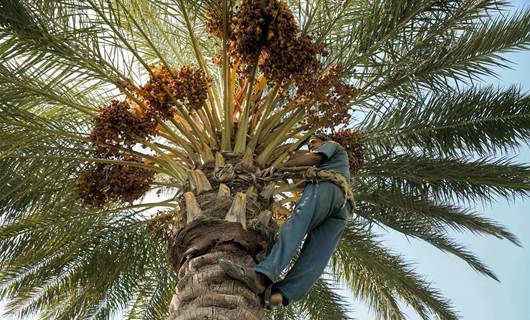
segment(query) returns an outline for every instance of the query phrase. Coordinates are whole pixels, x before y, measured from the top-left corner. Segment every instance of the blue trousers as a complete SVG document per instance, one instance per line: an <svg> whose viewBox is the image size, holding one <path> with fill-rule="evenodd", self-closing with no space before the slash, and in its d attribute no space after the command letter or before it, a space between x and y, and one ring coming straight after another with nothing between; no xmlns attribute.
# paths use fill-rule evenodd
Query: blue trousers
<svg viewBox="0 0 530 320"><path fill-rule="evenodd" d="M283 297L283 303L286 305L299 299L308 292L311 287L318 279L323 272L340 239L346 224L346 220L351 209L349 204L342 206L344 201L344 194L338 186L328 181L307 184L301 197L295 208L293 216L282 225L279 231L279 239L274 245L269 255L256 266L256 271L266 276L274 283L272 291L280 291ZM280 279L280 275L289 263L307 234L304 244L297 260L284 279Z"/></svg>

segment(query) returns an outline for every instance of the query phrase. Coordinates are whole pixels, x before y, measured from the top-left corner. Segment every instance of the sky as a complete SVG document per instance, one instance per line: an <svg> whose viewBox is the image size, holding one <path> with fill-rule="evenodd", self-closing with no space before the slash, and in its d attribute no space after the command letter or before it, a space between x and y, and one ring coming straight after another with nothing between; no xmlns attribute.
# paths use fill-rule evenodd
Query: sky
<svg viewBox="0 0 530 320"><path fill-rule="evenodd" d="M412 240L395 233L387 233L383 239L386 246L396 252L402 253L409 262L413 262L417 272L423 275L450 300L463 319L468 320L530 320L530 199L518 199L511 201L500 199L490 205L474 207L475 211L480 212L486 217L499 221L521 240L523 247L518 247L507 241L489 237L483 237L470 234L455 236L463 243L494 271L500 280L499 282L481 275L470 268L461 260L419 241ZM511 53L502 55L512 62L511 69L498 69L499 79L487 78L483 80L484 85L492 84L506 87L512 84L520 85L526 92L530 92L530 51ZM366 306L344 291L346 298L355 301L352 316L360 320L376 320L375 316ZM530 148L525 146L517 153L512 155L517 162L530 164ZM513 10L530 7L530 0L512 0ZM421 319L412 311L406 309L409 320ZM0 300L0 315L2 309Z"/></svg>
<svg viewBox="0 0 530 320"><path fill-rule="evenodd" d="M508 201L500 199L487 206L478 205L473 209L489 218L499 221L521 240L523 247L518 247L505 240L468 234L455 237L463 243L494 271L500 280L499 282L481 275L469 268L465 262L420 241L409 239L395 233L389 233L383 238L385 245L395 252L403 253L404 257L413 262L417 272L423 275L450 300L463 319L468 320L530 320L530 199L517 199ZM521 86L525 92L530 92L530 51L511 53L502 55L512 62L511 69L498 69L499 80L492 77L483 79L483 85L495 85L506 87L513 84ZM368 310L366 306L357 301L353 306L352 316L360 320L376 320L375 315ZM530 164L530 149L527 144L516 153L511 154L516 162ZM512 0L513 11L530 7L530 0ZM408 320L422 319L412 311L407 309Z"/></svg>

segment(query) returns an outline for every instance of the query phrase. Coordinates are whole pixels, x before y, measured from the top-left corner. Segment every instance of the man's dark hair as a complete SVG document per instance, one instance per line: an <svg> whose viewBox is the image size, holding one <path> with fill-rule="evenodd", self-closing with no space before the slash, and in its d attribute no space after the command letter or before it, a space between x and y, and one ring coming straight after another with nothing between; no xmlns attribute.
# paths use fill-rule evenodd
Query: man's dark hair
<svg viewBox="0 0 530 320"><path fill-rule="evenodd" d="M323 141L330 141L331 139L330 137L324 134L316 133L311 136L313 138L317 138Z"/></svg>
<svg viewBox="0 0 530 320"><path fill-rule="evenodd" d="M312 138L317 138L323 141L329 141L332 139L326 135L322 134L317 134L315 133L305 139L299 143L296 149L297 150L307 143Z"/></svg>

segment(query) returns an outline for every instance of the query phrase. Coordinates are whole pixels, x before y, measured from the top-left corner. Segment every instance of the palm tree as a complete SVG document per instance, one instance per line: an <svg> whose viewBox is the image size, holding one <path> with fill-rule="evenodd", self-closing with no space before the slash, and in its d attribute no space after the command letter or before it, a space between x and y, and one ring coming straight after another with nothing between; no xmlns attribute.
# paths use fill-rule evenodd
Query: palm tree
<svg viewBox="0 0 530 320"><path fill-rule="evenodd" d="M7 313L23 318L38 311L43 318L61 319L122 317L129 319L297 319L350 319L349 304L334 289L336 279L344 283L383 319L404 319L402 305L411 306L422 318L457 319L457 313L449 301L400 257L379 243L377 233L389 229L426 242L467 262L471 268L496 280L495 274L475 255L449 236L450 231L489 235L519 244L515 236L497 223L469 209L474 203L527 195L530 190L529 167L502 156L504 151L515 150L530 139L530 96L517 88L477 87L476 80L507 64L501 53L527 48L530 43L530 15L528 10L507 17L505 0L317 0L313 1L245 0L234 1L138 0L0 0L0 297L9 299ZM297 152L313 132L328 132L349 151L356 207L326 274L303 300L271 312L264 311L257 298L244 286L226 277L216 262L223 257L251 266L270 250L277 228L288 217L300 193L296 182L308 178L303 168L289 168L268 179L258 175L260 169L282 162Z"/></svg>

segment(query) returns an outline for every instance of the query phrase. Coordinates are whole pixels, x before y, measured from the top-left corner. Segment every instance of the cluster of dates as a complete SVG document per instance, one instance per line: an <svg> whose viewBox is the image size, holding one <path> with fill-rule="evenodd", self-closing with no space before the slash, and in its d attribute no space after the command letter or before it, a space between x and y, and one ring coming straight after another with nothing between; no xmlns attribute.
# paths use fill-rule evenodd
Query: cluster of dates
<svg viewBox="0 0 530 320"><path fill-rule="evenodd" d="M341 129L330 134L330 138L340 144L344 147L348 154L350 170L351 173L354 174L360 170L364 162L365 155L364 154L364 150L362 142L362 136L359 130L351 129Z"/></svg>
<svg viewBox="0 0 530 320"><path fill-rule="evenodd" d="M244 0L240 7L230 11L227 27L228 50L231 59L243 65L251 66L258 62L259 68L269 82L277 82L300 79L305 74L314 74L321 66L317 54L324 54L323 46L314 42L310 37L301 35L301 31L290 9L286 3L276 0ZM206 28L211 34L219 38L223 38L223 17L217 14L217 10L211 9L206 24Z"/></svg>
<svg viewBox="0 0 530 320"><path fill-rule="evenodd" d="M311 38L302 34L293 14L288 5L280 0L244 0L239 8L230 8L228 16L227 35L230 56L241 65L250 66L257 62L260 71L266 78L269 83L287 83L293 80L297 87L295 96L290 98L286 95L287 99L304 109L307 115L305 127L332 128L340 124L347 124L351 118L348 109L349 104L360 93L357 89L343 81L344 73L339 65L333 65L328 70L324 71L318 57L327 55L323 45L315 43ZM207 30L215 37L223 38L223 17L218 14L220 3L215 4L209 14L206 23Z"/></svg>
<svg viewBox="0 0 530 320"><path fill-rule="evenodd" d="M340 65L333 65L320 76L311 78L306 81L299 84L297 90L297 94L295 98L296 103L303 107L307 115L305 127L332 128L338 125L346 125L349 123L351 116L348 111L349 111L350 102L359 95L359 90L353 86L344 82L343 71Z"/></svg>
<svg viewBox="0 0 530 320"><path fill-rule="evenodd" d="M83 174L79 177L78 184L78 192L85 205L92 207L101 207L110 202L132 202L139 198L149 190L150 185L154 179L155 171L130 165L101 163L97 163L86 168ZM142 163L142 158L131 156L125 156L122 160L129 162Z"/></svg>
<svg viewBox="0 0 530 320"><path fill-rule="evenodd" d="M161 119L166 120L170 119L174 116L176 104L181 104L190 109L197 110L203 107L208 95L209 80L203 70L187 65L177 68L171 68L171 70L161 65L151 65L151 76L148 82L140 88L139 99L145 102L149 109L154 111Z"/></svg>
<svg viewBox="0 0 530 320"><path fill-rule="evenodd" d="M142 164L145 160L135 155L133 148L138 144L142 145L142 141L149 140L157 135L159 121L171 119L174 115L176 104L180 103L190 109L196 110L201 108L205 103L209 82L204 72L191 66L185 66L169 70L165 67L152 65L151 70L151 78L136 91L129 89L139 103L132 103L128 100L122 101L114 100L100 108L93 121L93 126L90 138L95 151L95 155L101 161L89 165L80 176L78 182L78 193L85 204L91 207L100 207L109 202L131 202L139 198L148 191L150 186L154 179L155 171L134 164ZM112 160L124 161L132 164L117 163Z"/></svg>
<svg viewBox="0 0 530 320"><path fill-rule="evenodd" d="M137 143L138 139L148 139L156 134L157 123L152 110L133 109L127 101L121 101L113 100L108 104L101 107L93 122L93 126L90 138L95 150L95 156L101 161L88 165L78 180L78 192L85 205L92 207L101 207L111 201L133 202L147 191L154 178L155 171L144 168L122 164L112 163L113 160L117 160L138 163L143 163L141 158L130 155L132 149Z"/></svg>

